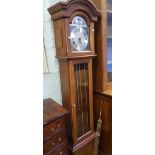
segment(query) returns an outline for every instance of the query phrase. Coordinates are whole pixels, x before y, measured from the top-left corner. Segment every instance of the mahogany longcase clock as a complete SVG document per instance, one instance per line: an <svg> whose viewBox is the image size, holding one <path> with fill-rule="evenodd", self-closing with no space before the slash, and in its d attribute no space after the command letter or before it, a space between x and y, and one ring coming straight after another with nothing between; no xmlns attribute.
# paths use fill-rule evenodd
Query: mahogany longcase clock
<svg viewBox="0 0 155 155"><path fill-rule="evenodd" d="M93 106L92 65L92 60L95 56L94 45L94 25L100 15L100 13L92 2L88 0L70 0L66 2L60 2L53 6L48 9L49 13L51 14L54 25L55 40L56 46L56 56L59 61L60 71L61 85L63 105L66 109L70 111L69 121L68 122L70 154L79 155L83 155L87 153L87 155L92 155L93 143L95 136L93 122Z"/></svg>

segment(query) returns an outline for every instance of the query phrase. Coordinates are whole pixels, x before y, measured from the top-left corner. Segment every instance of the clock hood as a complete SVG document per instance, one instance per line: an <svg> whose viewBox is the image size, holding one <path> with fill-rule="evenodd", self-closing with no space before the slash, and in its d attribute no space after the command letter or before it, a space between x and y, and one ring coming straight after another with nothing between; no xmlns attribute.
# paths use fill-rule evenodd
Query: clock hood
<svg viewBox="0 0 155 155"><path fill-rule="evenodd" d="M87 14L89 17L91 21L96 22L98 17L102 16L101 15L100 11L98 10L92 1L88 0L69 0L66 2L60 2L56 4L49 8L48 9L49 13L51 14L53 22L55 20L57 20L63 18L70 18L71 15L76 11L81 11Z"/></svg>

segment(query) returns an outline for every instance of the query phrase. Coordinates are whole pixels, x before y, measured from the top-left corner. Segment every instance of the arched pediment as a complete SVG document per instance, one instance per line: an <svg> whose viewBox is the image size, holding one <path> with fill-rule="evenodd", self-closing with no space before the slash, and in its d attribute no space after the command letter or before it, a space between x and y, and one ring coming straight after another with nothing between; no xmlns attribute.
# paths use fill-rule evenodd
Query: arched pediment
<svg viewBox="0 0 155 155"><path fill-rule="evenodd" d="M62 18L68 18L76 11L80 11L84 12L88 15L91 20L92 21L96 22L98 17L100 16L100 12L93 3L92 1L88 0L70 0L66 2L60 2L53 6L48 9L49 13L52 15L52 19L55 20Z"/></svg>

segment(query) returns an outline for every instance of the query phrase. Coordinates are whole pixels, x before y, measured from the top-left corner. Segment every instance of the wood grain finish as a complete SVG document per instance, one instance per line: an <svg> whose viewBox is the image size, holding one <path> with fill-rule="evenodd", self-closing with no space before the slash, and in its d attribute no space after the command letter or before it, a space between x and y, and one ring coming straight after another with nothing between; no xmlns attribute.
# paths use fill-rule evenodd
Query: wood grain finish
<svg viewBox="0 0 155 155"><path fill-rule="evenodd" d="M56 42L63 42L63 47L57 46L58 43L56 43L56 45L57 50L56 55L58 58L61 57L71 57L82 56L93 55L95 54L94 47L94 22L97 22L98 18L100 18L100 11L97 10L96 7L91 1L87 0L83 1L84 0L69 0L68 2L64 3L65 2L60 2L53 6L48 9L48 10L51 15L52 19L54 23L54 27L55 37ZM90 29L90 49L88 52L84 52L80 51L76 53L73 53L71 48L69 36L70 32L70 26L71 20L76 16L82 16L87 22ZM59 35L61 31L63 35Z"/></svg>
<svg viewBox="0 0 155 155"><path fill-rule="evenodd" d="M67 135L65 130L61 132L57 134L56 134L50 139L46 140L44 143L44 153L48 153L49 151L52 152L56 147L60 147L58 146L63 142L67 141Z"/></svg>
<svg viewBox="0 0 155 155"><path fill-rule="evenodd" d="M45 99L43 102L43 124L44 126L50 123L63 116L67 114L69 112L60 105L53 100L51 99Z"/></svg>
<svg viewBox="0 0 155 155"><path fill-rule="evenodd" d="M49 155L68 155L68 152L67 145L68 147L67 143L64 143L60 145L58 149L53 152L48 154Z"/></svg>
<svg viewBox="0 0 155 155"><path fill-rule="evenodd" d="M102 117L101 115L102 123L101 134L99 146L99 150L101 155L112 155L112 96L110 95L108 95L99 91L95 91L94 94L94 101L95 105L94 112L94 123L96 128L98 117L99 119L100 108L101 102L102 100Z"/></svg>
<svg viewBox="0 0 155 155"><path fill-rule="evenodd" d="M57 120L53 123L51 123L48 125L44 126L43 132L44 134L44 140L46 140L56 134L60 132L61 131L63 131L66 127L65 122L65 118L63 117Z"/></svg>
<svg viewBox="0 0 155 155"><path fill-rule="evenodd" d="M99 15L100 17L100 12L92 2L88 0L68 0L68 1L64 3L65 2L60 2L49 8L48 10L52 16L52 20L54 21L57 20L64 18L70 18L72 14L76 11L80 10L82 12L86 12L84 13L89 14L89 16L93 22L96 22L98 17Z"/></svg>
<svg viewBox="0 0 155 155"><path fill-rule="evenodd" d="M55 39L56 45L56 56L59 60L60 72L61 83L62 97L62 101L63 105L70 113L68 117L67 125L68 125L69 132L70 154L79 155L85 153L92 155L92 144L95 137L93 119L93 97L92 64L92 60L95 56L94 41L94 32L95 24L100 17L100 11L98 11L95 5L89 0L70 0L66 2L60 2L56 4L48 9L54 24ZM81 16L86 22L88 27L89 35L89 46L88 51L72 51L70 40L70 26L72 19L76 16ZM78 74L82 74L85 70L81 67L84 65L88 66L88 83L86 80L85 83L89 84L85 87L82 85L76 86L75 74L77 74L76 65L79 66ZM88 94L89 108L85 108L85 105L81 106L82 110L77 110L78 106L77 97L78 92L83 93L84 89L88 90L84 98L82 93L80 96L80 103L84 102ZM84 120L85 113L89 114L89 126L86 131L84 125L85 127L84 121L80 123L79 119L81 114ZM82 133L79 129L85 130ZM76 91L77 88L77 93Z"/></svg>
<svg viewBox="0 0 155 155"><path fill-rule="evenodd" d="M68 154L68 147L67 142L68 144L67 136L66 121L66 117L68 113L68 111L51 99L45 99L43 105L43 122L43 154L46 155L52 155L54 154L63 152L63 154ZM62 143L63 145L65 143L66 145L62 147ZM55 151L56 153L54 153Z"/></svg>
<svg viewBox="0 0 155 155"><path fill-rule="evenodd" d="M94 67L94 72L93 76L94 80L94 90L98 90L102 91L102 92L106 90L107 84L107 22L106 5L106 0L99 1L97 0L92 0L96 6L101 12L101 17L99 21L95 26L95 48L97 56L94 60L93 69Z"/></svg>
<svg viewBox="0 0 155 155"><path fill-rule="evenodd" d="M111 155L112 153L112 87L113 86L108 83L107 64L107 38L108 34L107 29L107 8L111 10L111 6L107 5L107 0L92 0L96 6L101 12L101 17L99 21L95 26L95 50L97 55L98 56L94 58L93 64L94 92L94 120L95 128L96 128L98 117L99 119L101 100L102 102L102 125L100 141L99 146L99 150L101 153L101 155Z"/></svg>
<svg viewBox="0 0 155 155"><path fill-rule="evenodd" d="M92 150L94 141L94 137L93 140L88 143L86 143L83 147L79 147L81 148L76 150L78 151L75 151L74 155L92 155Z"/></svg>

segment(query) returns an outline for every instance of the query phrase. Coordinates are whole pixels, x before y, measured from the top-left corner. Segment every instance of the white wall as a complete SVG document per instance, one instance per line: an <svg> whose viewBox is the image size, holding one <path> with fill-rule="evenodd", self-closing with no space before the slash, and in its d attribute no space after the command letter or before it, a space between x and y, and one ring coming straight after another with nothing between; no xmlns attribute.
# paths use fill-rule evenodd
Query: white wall
<svg viewBox="0 0 155 155"><path fill-rule="evenodd" d="M43 97L46 98L51 98L58 102L58 103L62 104L61 87L60 81L59 66L58 61L55 57L56 53L55 44L54 32L53 27L53 22L51 21L51 17L47 10L47 8L48 8L53 5L60 1L61 0L44 0L43 11L43 21L44 31L43 29L44 35L44 42L47 59L48 69L49 72L43 75Z"/></svg>

